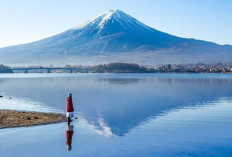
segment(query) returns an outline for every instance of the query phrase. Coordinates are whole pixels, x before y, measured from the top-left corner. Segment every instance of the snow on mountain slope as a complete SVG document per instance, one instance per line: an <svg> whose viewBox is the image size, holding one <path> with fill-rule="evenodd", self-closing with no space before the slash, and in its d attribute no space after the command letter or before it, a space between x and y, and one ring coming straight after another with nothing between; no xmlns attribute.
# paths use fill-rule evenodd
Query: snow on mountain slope
<svg viewBox="0 0 232 157"><path fill-rule="evenodd" d="M77 27L73 28L73 30L80 30L86 27L91 26L95 26L101 30L102 30L109 21L112 20L113 23L115 21L121 24L121 28L122 27L125 29L145 29L150 30L151 28L138 21L132 17L119 10L111 10L106 12L105 12L101 14L93 19L89 21L84 24Z"/></svg>
<svg viewBox="0 0 232 157"><path fill-rule="evenodd" d="M57 35L34 42L22 45L8 47L0 49L0 56L5 57L15 56L23 58L48 57L60 58L66 56L78 56L87 55L91 56L96 55L105 55L103 54L111 55L121 53L140 53L144 54L149 53L154 53L157 57L157 53L184 54L187 56L194 56L193 54L202 56L210 54L224 54L222 55L232 54L232 46L224 46L209 42L192 39L180 38L154 29L140 22L134 18L120 10L111 10L101 14L93 19L77 27L75 27Z"/></svg>

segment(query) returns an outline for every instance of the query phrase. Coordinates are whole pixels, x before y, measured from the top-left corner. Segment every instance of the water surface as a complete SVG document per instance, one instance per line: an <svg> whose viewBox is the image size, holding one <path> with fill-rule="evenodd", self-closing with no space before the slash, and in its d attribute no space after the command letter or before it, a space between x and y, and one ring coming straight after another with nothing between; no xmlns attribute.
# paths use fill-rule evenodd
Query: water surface
<svg viewBox="0 0 232 157"><path fill-rule="evenodd" d="M228 74L118 74L8 74L0 75L0 95L4 96L0 101L0 109L12 109L32 111L53 112L65 113L67 92L72 92L76 111L75 112L79 119L73 122L74 130L72 138L72 147L71 151L67 151L66 138L66 123L25 128L4 129L0 130L0 154L13 157L18 156L52 156L91 156L132 157L169 156L232 156L232 127L231 123L232 119L232 75Z"/></svg>

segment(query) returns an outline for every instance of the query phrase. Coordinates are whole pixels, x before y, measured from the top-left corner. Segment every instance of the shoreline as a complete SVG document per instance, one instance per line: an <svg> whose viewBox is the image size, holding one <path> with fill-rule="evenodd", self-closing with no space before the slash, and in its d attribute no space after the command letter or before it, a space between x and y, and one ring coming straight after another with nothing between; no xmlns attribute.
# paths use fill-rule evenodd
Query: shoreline
<svg viewBox="0 0 232 157"><path fill-rule="evenodd" d="M73 72L72 74L158 74L156 73L161 74L159 73L164 74L232 74L232 70L231 72L182 72L166 71L157 71L155 72ZM65 72L48 72L50 73L44 72L30 72L26 73L22 72L4 73L1 73L0 71L0 74L69 74L71 73Z"/></svg>
<svg viewBox="0 0 232 157"><path fill-rule="evenodd" d="M33 112L22 111L10 110L0 110L0 129L12 128L19 127L27 127L40 125L44 125L57 123L66 122L67 120L65 115L63 114L55 113L51 113Z"/></svg>

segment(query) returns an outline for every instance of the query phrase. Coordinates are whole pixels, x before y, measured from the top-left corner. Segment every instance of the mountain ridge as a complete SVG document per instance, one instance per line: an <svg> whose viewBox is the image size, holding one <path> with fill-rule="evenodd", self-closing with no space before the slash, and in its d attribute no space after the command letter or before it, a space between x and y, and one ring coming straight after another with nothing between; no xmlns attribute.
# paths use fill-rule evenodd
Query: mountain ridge
<svg viewBox="0 0 232 157"><path fill-rule="evenodd" d="M7 57L7 55L16 55L28 58L42 57L59 58L69 56L76 56L89 55L89 56L118 54L131 53L141 53L145 56L147 52L155 54L157 58L157 53L177 55L177 56L181 54L192 56L194 54L199 56L205 54L209 55L216 54L231 55L232 51L232 45L221 45L211 42L189 38L185 38L174 36L170 34L162 32L146 25L120 10L116 9L105 12L81 25L75 27L56 35L30 43L2 48L0 48L0 56Z"/></svg>

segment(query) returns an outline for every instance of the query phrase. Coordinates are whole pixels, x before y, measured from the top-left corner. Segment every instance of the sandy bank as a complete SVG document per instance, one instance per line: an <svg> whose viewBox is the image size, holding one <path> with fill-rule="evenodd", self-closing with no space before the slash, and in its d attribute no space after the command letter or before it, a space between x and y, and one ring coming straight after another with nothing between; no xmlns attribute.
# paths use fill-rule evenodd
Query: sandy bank
<svg viewBox="0 0 232 157"><path fill-rule="evenodd" d="M20 111L4 110L0 110L0 129L5 128L16 127L31 126L38 125L55 123L64 122L66 121L66 119L65 115L61 114L53 113L47 113L29 112Z"/></svg>

